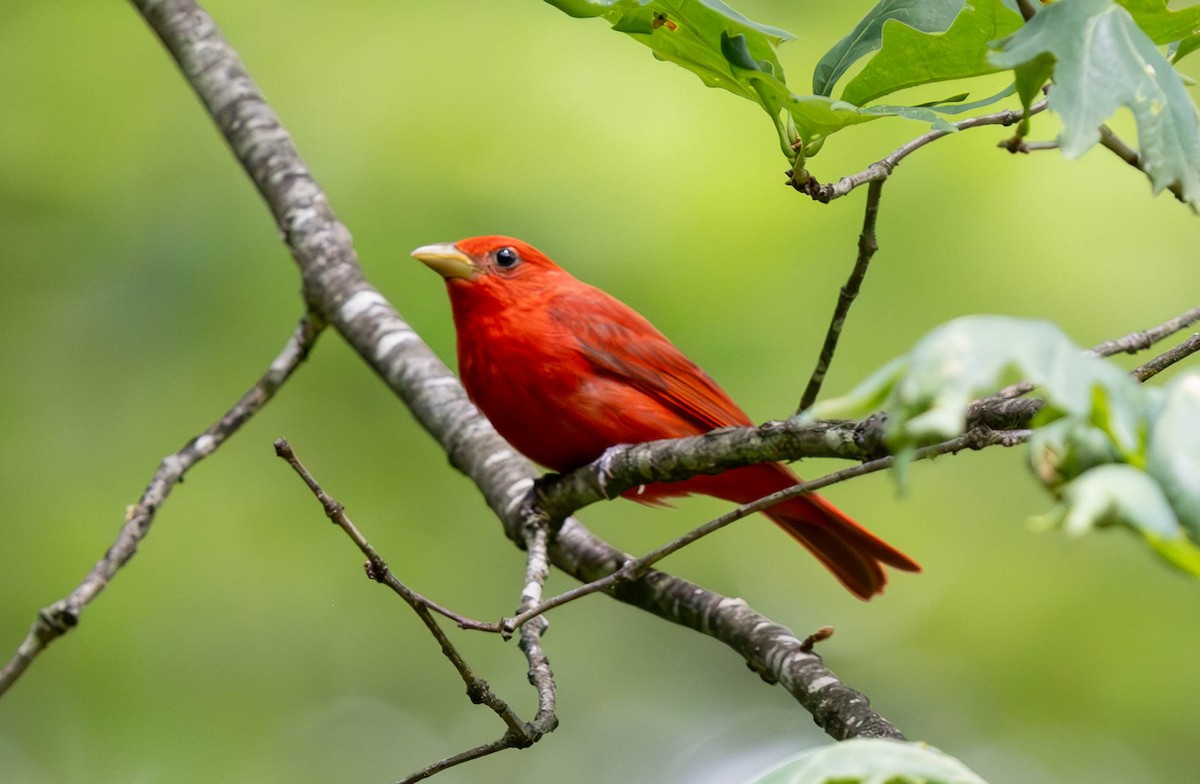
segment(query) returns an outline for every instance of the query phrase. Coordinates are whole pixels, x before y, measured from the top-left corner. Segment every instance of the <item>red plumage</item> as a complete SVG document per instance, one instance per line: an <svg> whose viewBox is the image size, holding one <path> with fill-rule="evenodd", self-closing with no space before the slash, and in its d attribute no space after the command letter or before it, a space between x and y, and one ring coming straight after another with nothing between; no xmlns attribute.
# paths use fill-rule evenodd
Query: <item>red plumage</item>
<svg viewBox="0 0 1200 784"><path fill-rule="evenodd" d="M744 412L704 371L692 362L640 314L604 292L576 279L530 245L510 237L482 236L447 245L424 246L412 254L446 277L457 334L459 372L468 394L504 438L527 457L560 473L591 463L613 445L700 434L717 428L752 424ZM883 564L907 571L920 571L917 563L866 530L816 494L806 494L773 506L764 513L814 554L851 591L864 600L881 591L886 582ZM697 492L742 504L796 484L800 479L784 464L772 463L744 467L670 484L653 484L625 496L646 504L668 498Z"/></svg>

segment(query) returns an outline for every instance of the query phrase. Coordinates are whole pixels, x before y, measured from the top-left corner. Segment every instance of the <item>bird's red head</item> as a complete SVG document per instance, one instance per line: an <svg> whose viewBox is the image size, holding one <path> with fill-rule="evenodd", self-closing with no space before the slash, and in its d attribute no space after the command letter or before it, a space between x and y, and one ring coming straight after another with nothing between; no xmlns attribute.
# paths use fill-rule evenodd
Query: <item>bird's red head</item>
<svg viewBox="0 0 1200 784"><path fill-rule="evenodd" d="M480 317L485 314L503 312L516 313L546 299L546 292L582 285L535 248L520 240L508 236L487 235L465 239L458 242L423 246L413 251L412 255L440 274L445 279L456 321L460 328L467 328L467 313Z"/></svg>
<svg viewBox="0 0 1200 784"><path fill-rule="evenodd" d="M537 272L561 272L560 268L541 252L527 243L511 237L496 235L484 235L461 240L457 242L423 246L413 251L412 255L440 274L451 284L458 281L481 282L486 278L518 280L539 276Z"/></svg>

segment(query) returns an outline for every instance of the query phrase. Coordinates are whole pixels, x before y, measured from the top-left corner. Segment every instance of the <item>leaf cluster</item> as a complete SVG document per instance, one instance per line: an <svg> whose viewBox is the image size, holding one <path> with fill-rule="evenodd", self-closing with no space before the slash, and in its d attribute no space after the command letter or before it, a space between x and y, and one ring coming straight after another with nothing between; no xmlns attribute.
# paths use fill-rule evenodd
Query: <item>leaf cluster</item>
<svg viewBox="0 0 1200 784"><path fill-rule="evenodd" d="M708 86L724 89L758 104L772 120L782 150L803 178L807 159L817 153L831 134L888 116L922 121L943 132L956 130L947 117L976 110L1018 93L1026 109L1045 91L1063 126L1057 142L1068 158L1082 154L1100 139L1102 124L1120 108L1131 109L1138 128L1141 162L1155 192L1170 187L1194 209L1200 208L1200 116L1173 63L1200 47L1200 7L1171 12L1165 0L1065 0L1041 5L1027 22L1016 0L880 0L849 33L831 47L814 68L811 95L790 89L776 48L795 37L778 28L753 22L717 0L546 0L574 17L603 17L616 30L649 47L657 57L692 71ZM926 103L877 102L911 88L952 80L968 80L1011 70L1012 86L969 103L969 92ZM1015 149L1030 129L1027 117L1011 147Z"/></svg>

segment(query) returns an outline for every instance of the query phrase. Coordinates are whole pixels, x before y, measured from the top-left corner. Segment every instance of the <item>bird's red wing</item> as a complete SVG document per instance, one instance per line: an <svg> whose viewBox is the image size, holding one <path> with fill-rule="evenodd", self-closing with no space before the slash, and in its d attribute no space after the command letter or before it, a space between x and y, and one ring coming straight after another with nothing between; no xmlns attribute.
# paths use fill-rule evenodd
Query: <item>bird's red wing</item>
<svg viewBox="0 0 1200 784"><path fill-rule="evenodd" d="M721 427L751 424L749 418L721 388L640 314L600 290L588 286L588 290L556 297L548 309L550 316L563 324L574 337L583 353L599 372L627 382L693 423L697 434Z"/></svg>

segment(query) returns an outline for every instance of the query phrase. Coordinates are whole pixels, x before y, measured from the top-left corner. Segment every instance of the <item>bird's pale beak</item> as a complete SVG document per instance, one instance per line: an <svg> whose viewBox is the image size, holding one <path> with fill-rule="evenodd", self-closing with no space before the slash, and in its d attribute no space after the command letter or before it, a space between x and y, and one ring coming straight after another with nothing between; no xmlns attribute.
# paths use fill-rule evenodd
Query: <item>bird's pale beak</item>
<svg viewBox="0 0 1200 784"><path fill-rule="evenodd" d="M423 246L414 250L411 255L447 279L460 278L470 280L478 274L479 270L471 258L461 251L453 243L442 243Z"/></svg>

